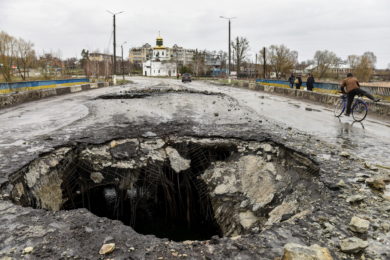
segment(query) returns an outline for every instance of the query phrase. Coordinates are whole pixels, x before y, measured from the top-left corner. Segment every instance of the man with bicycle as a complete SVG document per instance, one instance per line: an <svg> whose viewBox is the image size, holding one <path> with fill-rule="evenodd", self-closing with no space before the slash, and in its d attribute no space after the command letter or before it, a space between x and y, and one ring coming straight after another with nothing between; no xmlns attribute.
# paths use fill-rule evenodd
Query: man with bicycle
<svg viewBox="0 0 390 260"><path fill-rule="evenodd" d="M375 99L371 94L361 89L360 90L360 85L358 81L355 77L353 77L352 73L348 73L346 78L342 81L341 85L341 89L342 93L346 93L347 95L347 107L345 115L348 116L350 115L352 103L354 99L355 95L360 95L365 96L372 100L375 102L381 101L379 99Z"/></svg>

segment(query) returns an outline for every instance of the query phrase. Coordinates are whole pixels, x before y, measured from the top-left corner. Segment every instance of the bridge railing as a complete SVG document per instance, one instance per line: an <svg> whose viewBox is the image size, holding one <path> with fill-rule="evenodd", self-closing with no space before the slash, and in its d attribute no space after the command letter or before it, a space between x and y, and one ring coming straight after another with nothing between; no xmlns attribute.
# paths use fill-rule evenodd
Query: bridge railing
<svg viewBox="0 0 390 260"><path fill-rule="evenodd" d="M337 93L340 89L340 84L330 83L316 82L318 83L314 83L314 89L316 89L324 92L333 93ZM386 97L390 97L390 88L388 87L370 86L362 86L361 88L366 90L372 94L375 95ZM256 79L256 83L267 85L282 87L290 87L290 85L289 81L283 80L258 79ZM302 82L302 87L306 87L306 82Z"/></svg>
<svg viewBox="0 0 390 260"><path fill-rule="evenodd" d="M81 84L90 82L88 78L79 78L75 79L54 80L40 81L30 81L22 82L4 83L0 83L0 94L5 94L13 92L17 92L31 90L50 88L61 86L68 86Z"/></svg>

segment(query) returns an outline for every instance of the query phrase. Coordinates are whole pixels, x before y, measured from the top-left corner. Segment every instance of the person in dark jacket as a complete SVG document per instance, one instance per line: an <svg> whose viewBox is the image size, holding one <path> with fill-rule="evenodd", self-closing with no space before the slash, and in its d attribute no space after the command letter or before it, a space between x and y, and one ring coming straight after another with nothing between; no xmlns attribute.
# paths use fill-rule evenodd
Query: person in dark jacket
<svg viewBox="0 0 390 260"><path fill-rule="evenodd" d="M293 88L294 86L295 77L293 73L292 72L288 80L290 84L290 88Z"/></svg>
<svg viewBox="0 0 390 260"><path fill-rule="evenodd" d="M312 91L313 90L315 81L313 76L312 74L308 74L310 75L308 76L306 86L307 84L307 89L308 91Z"/></svg>
<svg viewBox="0 0 390 260"><path fill-rule="evenodd" d="M301 75L298 75L295 81L296 83L295 82L296 89L300 89L300 88L302 84L302 80Z"/></svg>

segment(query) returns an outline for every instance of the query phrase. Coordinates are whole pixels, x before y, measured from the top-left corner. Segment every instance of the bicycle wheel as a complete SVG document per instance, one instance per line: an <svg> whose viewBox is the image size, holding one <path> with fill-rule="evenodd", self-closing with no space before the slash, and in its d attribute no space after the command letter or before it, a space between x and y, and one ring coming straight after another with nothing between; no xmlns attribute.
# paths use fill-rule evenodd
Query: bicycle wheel
<svg viewBox="0 0 390 260"><path fill-rule="evenodd" d="M352 115L354 120L359 122L365 119L366 115L367 115L368 109L367 105L365 102L358 100L357 100L353 106L352 109Z"/></svg>
<svg viewBox="0 0 390 260"><path fill-rule="evenodd" d="M344 101L340 99L341 100L338 100L334 108L334 114L336 117L340 117L342 113L343 113L345 109L345 104L344 106L345 102Z"/></svg>

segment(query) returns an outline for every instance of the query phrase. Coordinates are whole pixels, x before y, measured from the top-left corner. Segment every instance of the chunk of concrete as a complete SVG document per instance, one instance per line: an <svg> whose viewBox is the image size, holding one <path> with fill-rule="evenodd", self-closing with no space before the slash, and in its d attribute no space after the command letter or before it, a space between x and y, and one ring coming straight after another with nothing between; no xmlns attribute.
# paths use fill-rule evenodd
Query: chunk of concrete
<svg viewBox="0 0 390 260"><path fill-rule="evenodd" d="M283 256L281 260L333 260L333 258L330 253L328 249L324 247L320 247L319 245L315 244L309 247L294 243L289 243L284 246L284 252Z"/></svg>
<svg viewBox="0 0 390 260"><path fill-rule="evenodd" d="M368 242L366 241L364 241L356 237L351 237L340 241L340 248L342 252L349 253L357 253L363 250L367 247L368 247Z"/></svg>
<svg viewBox="0 0 390 260"><path fill-rule="evenodd" d="M365 233L368 231L370 223L368 220L362 219L358 217L354 216L353 216L349 224L349 228L353 231L359 233Z"/></svg>
<svg viewBox="0 0 390 260"><path fill-rule="evenodd" d="M190 167L191 160L186 159L180 156L180 155L177 150L171 147L166 147L165 150L169 158L172 169L177 173L189 169Z"/></svg>
<svg viewBox="0 0 390 260"><path fill-rule="evenodd" d="M240 223L245 229L252 227L252 225L259 219L250 211L245 211L247 212L243 212L239 213Z"/></svg>

